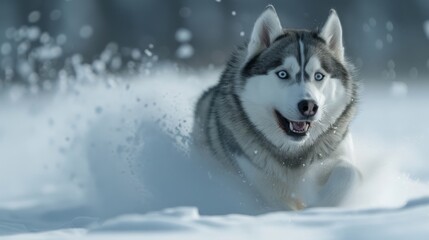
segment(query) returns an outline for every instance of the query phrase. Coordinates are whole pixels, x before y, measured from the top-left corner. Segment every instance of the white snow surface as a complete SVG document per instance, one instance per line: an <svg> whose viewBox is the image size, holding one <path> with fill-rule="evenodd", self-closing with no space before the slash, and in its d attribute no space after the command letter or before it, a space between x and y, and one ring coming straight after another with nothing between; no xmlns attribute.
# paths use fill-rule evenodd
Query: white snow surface
<svg viewBox="0 0 429 240"><path fill-rule="evenodd" d="M210 71L189 73L166 69L155 70L151 75L144 74L127 77L117 77L93 74L85 77L91 80L65 79L54 93L35 96L18 87L12 89L0 96L0 238L5 239L405 239L426 239L429 235L429 168L427 163L429 132L424 119L429 116L427 110L428 86L408 83L407 95L399 98L392 95L389 84L377 86L370 83L363 88L358 116L352 124L357 160L365 178L361 187L351 194L343 205L335 208L318 208L295 212L280 211L262 206L245 186L208 163L205 158L190 151L192 142L188 135L192 125L193 105L203 90L217 81L219 71Z"/></svg>

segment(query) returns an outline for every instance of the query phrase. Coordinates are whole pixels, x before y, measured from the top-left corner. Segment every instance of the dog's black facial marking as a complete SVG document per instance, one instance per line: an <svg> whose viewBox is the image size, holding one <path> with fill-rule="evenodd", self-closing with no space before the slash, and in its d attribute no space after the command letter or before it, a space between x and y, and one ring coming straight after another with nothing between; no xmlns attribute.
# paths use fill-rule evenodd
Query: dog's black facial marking
<svg viewBox="0 0 429 240"><path fill-rule="evenodd" d="M250 60L248 61L242 70L241 73L243 77L248 78L252 76L259 75L265 75L269 72L267 71L274 69L283 64L283 60L280 56L267 54L269 53L266 52L273 50L270 48L268 48L256 55Z"/></svg>
<svg viewBox="0 0 429 240"><path fill-rule="evenodd" d="M296 42L296 37L292 33L286 32L285 34L278 36L275 40L269 47L265 49L248 61L242 69L241 73L244 78L248 78L252 76L259 75L266 75L270 70L274 69L283 64L285 56L291 55L295 55L298 53L292 47Z"/></svg>
<svg viewBox="0 0 429 240"><path fill-rule="evenodd" d="M339 79L345 87L349 85L350 74L346 66L337 59L330 50L325 40L321 38L318 31L296 30L285 30L283 34L277 37L272 44L250 59L241 70L241 75L243 80L258 75L266 75L269 71L282 65L287 56L295 56L299 64L301 61L301 56L299 46L299 40L304 44L304 66L306 66L310 58L316 54L319 58L321 63L321 67L334 78ZM305 81L311 79L307 72L304 72Z"/></svg>
<svg viewBox="0 0 429 240"><path fill-rule="evenodd" d="M346 87L350 84L350 79L351 77L349 71L347 70L345 65L335 58L331 52L327 49L326 45L325 43L325 48L320 48L319 46L319 50L317 54L321 63L321 67L328 73L331 75L331 78L335 78L340 80L344 87L348 88Z"/></svg>
<svg viewBox="0 0 429 240"><path fill-rule="evenodd" d="M284 33L276 38L273 42L273 43L289 36L291 35L286 31L284 31Z"/></svg>

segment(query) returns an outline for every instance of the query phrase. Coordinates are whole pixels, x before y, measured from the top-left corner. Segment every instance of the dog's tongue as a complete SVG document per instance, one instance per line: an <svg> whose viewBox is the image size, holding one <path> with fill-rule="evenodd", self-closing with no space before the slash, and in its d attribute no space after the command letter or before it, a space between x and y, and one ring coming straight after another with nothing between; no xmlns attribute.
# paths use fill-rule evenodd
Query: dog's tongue
<svg viewBox="0 0 429 240"><path fill-rule="evenodd" d="M292 122L292 123L294 130L303 131L305 130L306 123L304 122Z"/></svg>

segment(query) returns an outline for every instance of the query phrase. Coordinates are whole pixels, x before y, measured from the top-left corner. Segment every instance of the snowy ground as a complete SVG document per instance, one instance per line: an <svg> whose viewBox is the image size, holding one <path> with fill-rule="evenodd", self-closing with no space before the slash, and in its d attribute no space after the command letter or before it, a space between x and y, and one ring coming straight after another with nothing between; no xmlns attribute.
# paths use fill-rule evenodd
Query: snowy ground
<svg viewBox="0 0 429 240"><path fill-rule="evenodd" d="M193 74L159 70L151 76L139 75L127 80L106 76L93 76L90 81L66 79L54 93L41 96L28 95L25 90L17 87L0 96L0 239L125 239L215 239L299 239L405 239L425 239L429 234L429 167L427 163L429 131L425 124L429 85L400 83L375 85L367 84L363 90L359 114L352 127L356 145L356 155L365 177L364 185L351 195L343 207L328 209L310 209L299 212L273 212L258 207L245 191L238 191L233 178L214 173L189 151L189 130L192 125L192 105L201 91L216 80L218 73L211 71Z"/></svg>

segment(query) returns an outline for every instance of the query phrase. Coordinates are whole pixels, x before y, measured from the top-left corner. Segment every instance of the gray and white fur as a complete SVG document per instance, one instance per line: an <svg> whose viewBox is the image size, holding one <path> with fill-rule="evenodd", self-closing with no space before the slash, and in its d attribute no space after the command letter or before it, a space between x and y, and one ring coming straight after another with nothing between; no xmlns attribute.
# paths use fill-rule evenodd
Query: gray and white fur
<svg viewBox="0 0 429 240"><path fill-rule="evenodd" d="M222 163L226 170L238 174L242 174L271 205L286 209L299 209L315 206L334 206L340 204L349 191L359 182L359 172L353 164L353 148L349 125L355 114L357 101L357 84L353 77L353 68L345 59L342 38L342 29L337 13L333 9L321 31L283 29L273 6L269 5L255 23L250 41L237 49L228 62L218 84L206 91L199 99L196 108L193 135L196 146L206 150Z"/></svg>

